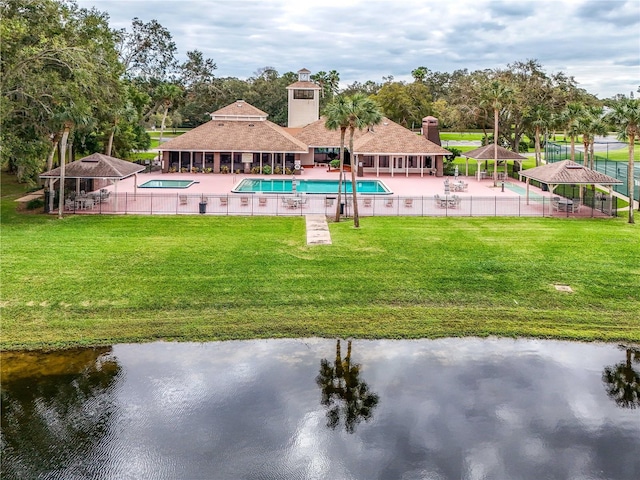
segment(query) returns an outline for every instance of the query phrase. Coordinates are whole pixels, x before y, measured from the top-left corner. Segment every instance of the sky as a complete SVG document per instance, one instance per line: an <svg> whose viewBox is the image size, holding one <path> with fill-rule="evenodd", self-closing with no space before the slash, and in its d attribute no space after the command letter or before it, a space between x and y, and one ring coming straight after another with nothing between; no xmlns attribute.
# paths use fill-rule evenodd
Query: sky
<svg viewBox="0 0 640 480"><path fill-rule="evenodd" d="M135 16L145 22L154 19L170 31L177 46L179 60L185 60L187 51L198 50L217 64L216 76L246 79L265 66L273 67L281 74L306 68L313 72L335 70L339 72L341 88L354 82L383 81L383 77L393 76L397 81L412 81L411 71L422 65L432 71L449 72L459 69L477 70L503 68L516 61L537 60L547 74L562 72L575 78L579 86L602 99L618 94L636 93L640 85L640 0L523 0L517 1L477 0L194 0L76 0L79 6L108 12L112 28L129 28Z"/></svg>

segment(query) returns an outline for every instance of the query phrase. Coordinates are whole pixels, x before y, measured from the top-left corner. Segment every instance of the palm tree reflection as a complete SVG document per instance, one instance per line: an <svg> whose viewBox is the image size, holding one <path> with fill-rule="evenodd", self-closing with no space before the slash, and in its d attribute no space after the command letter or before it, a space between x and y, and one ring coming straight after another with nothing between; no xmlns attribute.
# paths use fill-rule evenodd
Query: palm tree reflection
<svg viewBox="0 0 640 480"><path fill-rule="evenodd" d="M121 369L109 346L104 348L69 350L46 353L8 353L3 355L2 368L1 409L2 473L9 478L39 478L47 473L62 470L79 458L86 458L99 449L108 434L112 417L116 408L113 397Z"/></svg>
<svg viewBox="0 0 640 480"><path fill-rule="evenodd" d="M621 349L626 350L626 361L615 365L605 367L602 377L608 396L614 400L619 407L632 409L640 407L640 372L633 369L633 363L640 363L640 347L620 345Z"/></svg>
<svg viewBox="0 0 640 480"><path fill-rule="evenodd" d="M349 433L354 433L357 424L363 420L367 421L372 417L373 411L380 400L377 394L369 390L369 386L360 377L360 364L351 363L352 342L348 341L347 356L342 360L340 340L337 340L336 349L336 358L333 364L326 359L321 359L320 371L315 381L321 389L322 395L321 404L327 407L327 426L334 430L344 421L345 430Z"/></svg>

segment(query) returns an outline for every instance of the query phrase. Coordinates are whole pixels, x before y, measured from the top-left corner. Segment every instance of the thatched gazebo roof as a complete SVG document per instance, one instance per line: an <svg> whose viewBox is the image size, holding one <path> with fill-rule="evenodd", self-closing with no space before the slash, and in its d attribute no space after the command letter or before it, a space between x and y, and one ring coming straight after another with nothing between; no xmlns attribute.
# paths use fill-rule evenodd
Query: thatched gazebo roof
<svg viewBox="0 0 640 480"><path fill-rule="evenodd" d="M145 170L145 166L123 160L113 157L98 153L95 153L88 156L65 165L65 178L96 178L112 180L120 180ZM41 178L52 178L59 179L61 175L61 168L58 167L40 175Z"/></svg>
<svg viewBox="0 0 640 480"><path fill-rule="evenodd" d="M478 163L477 179L480 180L480 162L488 160L494 160L494 183L497 179L497 171L498 161L505 161L505 177L506 179L507 169L506 160L515 160L519 161L526 160L526 157L498 145L490 144L460 154L467 157L467 170L466 174L468 175L468 159L470 158L475 159Z"/></svg>
<svg viewBox="0 0 640 480"><path fill-rule="evenodd" d="M549 185L574 184L585 184L590 185L594 184L607 185L622 184L623 182L615 178L594 170L590 169L570 160L559 161L519 172L522 176Z"/></svg>
<svg viewBox="0 0 640 480"><path fill-rule="evenodd" d="M511 151L501 146L497 145L497 153L494 144L483 146L473 150L462 153L461 155L478 160L526 160L527 157L525 157L517 153Z"/></svg>

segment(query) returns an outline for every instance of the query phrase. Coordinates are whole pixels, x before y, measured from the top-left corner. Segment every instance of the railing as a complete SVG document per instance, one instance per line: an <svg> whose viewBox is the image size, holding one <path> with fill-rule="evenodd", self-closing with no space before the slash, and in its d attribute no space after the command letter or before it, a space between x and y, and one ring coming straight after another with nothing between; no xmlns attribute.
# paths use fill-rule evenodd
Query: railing
<svg viewBox="0 0 640 480"><path fill-rule="evenodd" d="M300 195L226 194L216 195L188 194L112 193L108 201L95 204L90 208L81 209L74 206L64 211L68 214L163 214L186 215L297 216L312 214L335 215L337 208L337 197L333 195ZM591 217L616 216L617 197L597 194L571 197L573 209L556 209L551 197L532 193L528 201L525 197L475 196L413 196L359 195L358 200L359 216L453 216L457 217L508 216L514 217L569 216ZM352 198L343 196L341 209L344 216L353 216Z"/></svg>

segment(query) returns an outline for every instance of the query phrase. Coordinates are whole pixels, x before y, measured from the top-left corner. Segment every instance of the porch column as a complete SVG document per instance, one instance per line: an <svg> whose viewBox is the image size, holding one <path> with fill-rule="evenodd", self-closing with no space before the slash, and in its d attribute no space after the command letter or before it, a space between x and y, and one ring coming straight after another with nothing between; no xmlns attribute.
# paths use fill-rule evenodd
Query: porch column
<svg viewBox="0 0 640 480"><path fill-rule="evenodd" d="M193 151L190 151L190 162L189 173L190 171L190 174L193 169Z"/></svg>
<svg viewBox="0 0 640 480"><path fill-rule="evenodd" d="M220 157L220 152L214 152L214 157L213 172L216 173L220 173L220 162L221 164Z"/></svg>
<svg viewBox="0 0 640 480"><path fill-rule="evenodd" d="M231 166L230 173L234 174L234 153L232 150L231 155Z"/></svg>
<svg viewBox="0 0 640 480"><path fill-rule="evenodd" d="M410 156L406 155L402 157L404 158L403 159L405 167L406 176L408 179L409 173L409 157Z"/></svg>
<svg viewBox="0 0 640 480"><path fill-rule="evenodd" d="M420 176L423 177L423 173L425 160L425 156L423 155L421 155L420 158Z"/></svg>
<svg viewBox="0 0 640 480"><path fill-rule="evenodd" d="M379 154L375 155L376 173L376 177L379 177L380 174L379 169Z"/></svg>

